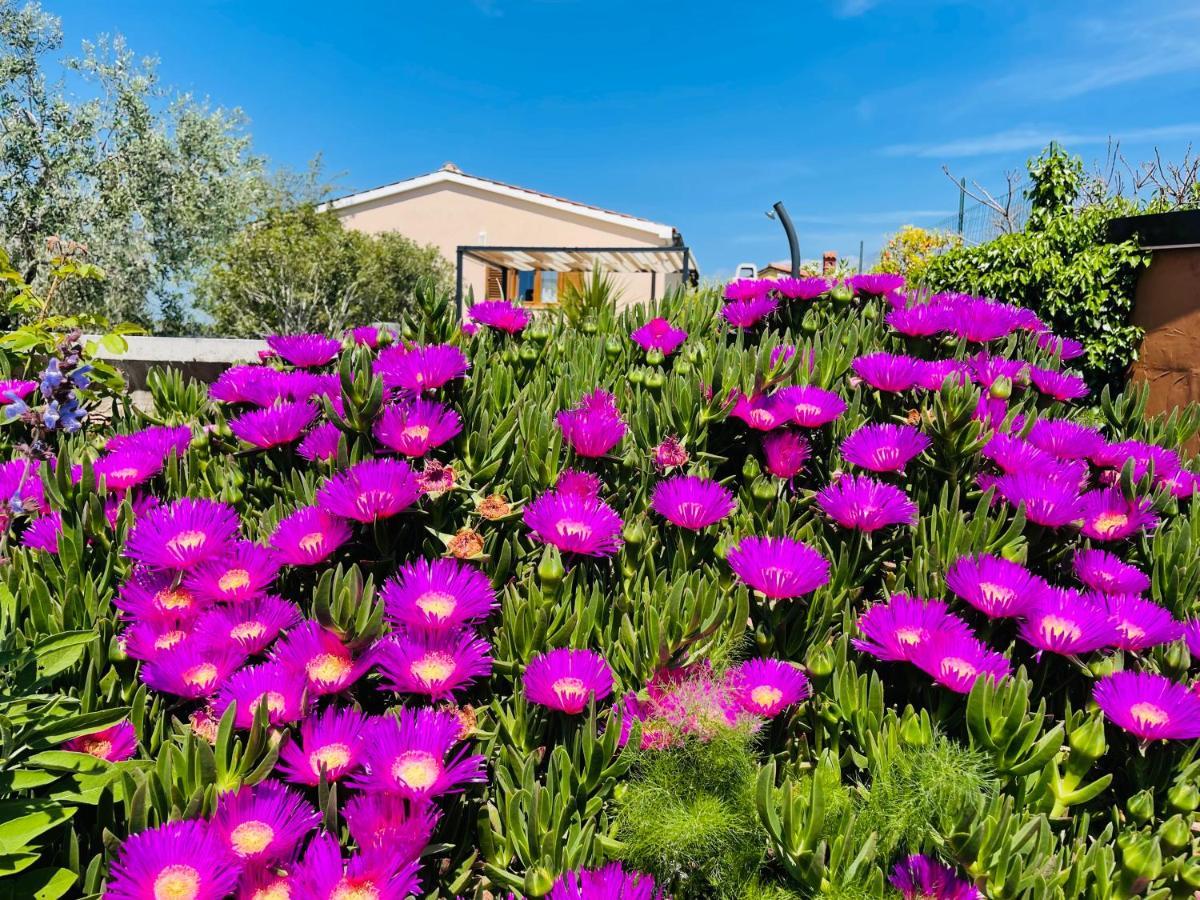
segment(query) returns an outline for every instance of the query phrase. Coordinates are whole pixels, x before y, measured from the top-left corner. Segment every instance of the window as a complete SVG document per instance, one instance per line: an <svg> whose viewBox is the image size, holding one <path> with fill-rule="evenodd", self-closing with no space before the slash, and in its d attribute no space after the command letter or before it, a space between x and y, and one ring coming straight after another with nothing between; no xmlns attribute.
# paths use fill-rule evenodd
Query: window
<svg viewBox="0 0 1200 900"><path fill-rule="evenodd" d="M536 295L535 290L538 272L534 270L516 272L517 280L516 298L521 302L526 303L530 303L534 302Z"/></svg>
<svg viewBox="0 0 1200 900"><path fill-rule="evenodd" d="M561 277L559 272L536 270L509 270L507 286L509 299L534 306L544 306L558 303L560 291L567 280L565 275Z"/></svg>
<svg viewBox="0 0 1200 900"><path fill-rule="evenodd" d="M541 274L541 280L540 301L544 304L553 304L558 302L558 272L544 271Z"/></svg>

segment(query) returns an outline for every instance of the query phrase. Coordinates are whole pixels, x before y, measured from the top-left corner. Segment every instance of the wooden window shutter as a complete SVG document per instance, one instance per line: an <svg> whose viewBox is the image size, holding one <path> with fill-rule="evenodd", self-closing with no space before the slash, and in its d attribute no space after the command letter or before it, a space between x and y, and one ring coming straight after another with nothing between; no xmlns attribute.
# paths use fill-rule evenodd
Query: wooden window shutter
<svg viewBox="0 0 1200 900"><path fill-rule="evenodd" d="M501 269L489 266L487 266L485 276L485 281L484 300L498 300L503 299L503 274Z"/></svg>
<svg viewBox="0 0 1200 900"><path fill-rule="evenodd" d="M558 276L557 295L560 302L561 302L569 285L573 285L577 288L582 287L583 279L583 273L578 271L572 271L570 272L560 272Z"/></svg>

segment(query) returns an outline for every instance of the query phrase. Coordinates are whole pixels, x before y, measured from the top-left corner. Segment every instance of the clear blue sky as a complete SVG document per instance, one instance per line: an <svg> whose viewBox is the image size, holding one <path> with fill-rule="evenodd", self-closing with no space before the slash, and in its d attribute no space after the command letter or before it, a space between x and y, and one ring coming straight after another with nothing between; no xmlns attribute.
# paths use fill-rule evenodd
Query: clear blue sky
<svg viewBox="0 0 1200 900"><path fill-rule="evenodd" d="M1156 145L1174 158L1200 136L1200 6L1195 0L1097 3L846 0L751 2L584 0L343 0L43 0L47 9L62 16L69 48L100 32L122 32L135 52L160 57L163 81L246 112L258 152L296 168L320 151L346 190L364 189L429 171L450 160L470 172L673 224L696 250L706 275L726 275L739 262L785 258L782 230L762 212L782 198L797 222L805 258L829 249L856 256L861 238L871 257L887 232L906 222L928 225L957 211L957 193L940 168L993 185L1054 137L1092 162L1103 159L1108 135L1118 137L1131 161L1149 156Z"/></svg>

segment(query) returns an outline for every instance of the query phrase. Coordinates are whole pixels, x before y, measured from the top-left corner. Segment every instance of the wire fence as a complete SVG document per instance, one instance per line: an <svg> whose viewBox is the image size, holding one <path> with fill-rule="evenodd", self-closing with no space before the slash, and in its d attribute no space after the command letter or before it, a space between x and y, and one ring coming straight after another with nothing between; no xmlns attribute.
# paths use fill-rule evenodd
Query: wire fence
<svg viewBox="0 0 1200 900"><path fill-rule="evenodd" d="M1024 184L1013 185L1010 192L995 198L999 206L1006 209L1008 213L1002 213L989 204L972 200L960 185L960 212L939 221L930 226L934 230L960 235L965 245L975 245L987 242L1005 233L1021 230L1028 219L1030 211L1030 201L1025 195Z"/></svg>

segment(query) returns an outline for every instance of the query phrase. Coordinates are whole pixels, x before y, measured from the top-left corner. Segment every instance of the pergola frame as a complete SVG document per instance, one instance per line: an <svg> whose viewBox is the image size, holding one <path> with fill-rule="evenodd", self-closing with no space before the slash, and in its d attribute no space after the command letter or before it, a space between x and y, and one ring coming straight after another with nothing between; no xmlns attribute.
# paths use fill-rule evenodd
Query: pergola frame
<svg viewBox="0 0 1200 900"><path fill-rule="evenodd" d="M689 247L681 245L657 247L591 247L459 245L456 251L456 280L455 301L460 318L463 312L463 264L466 257L497 268L503 272L536 270L561 272L592 271L599 267L615 272L652 274L651 299L655 299L658 273L680 272L685 286L692 275L692 258ZM679 257L679 263L666 263L673 257Z"/></svg>

